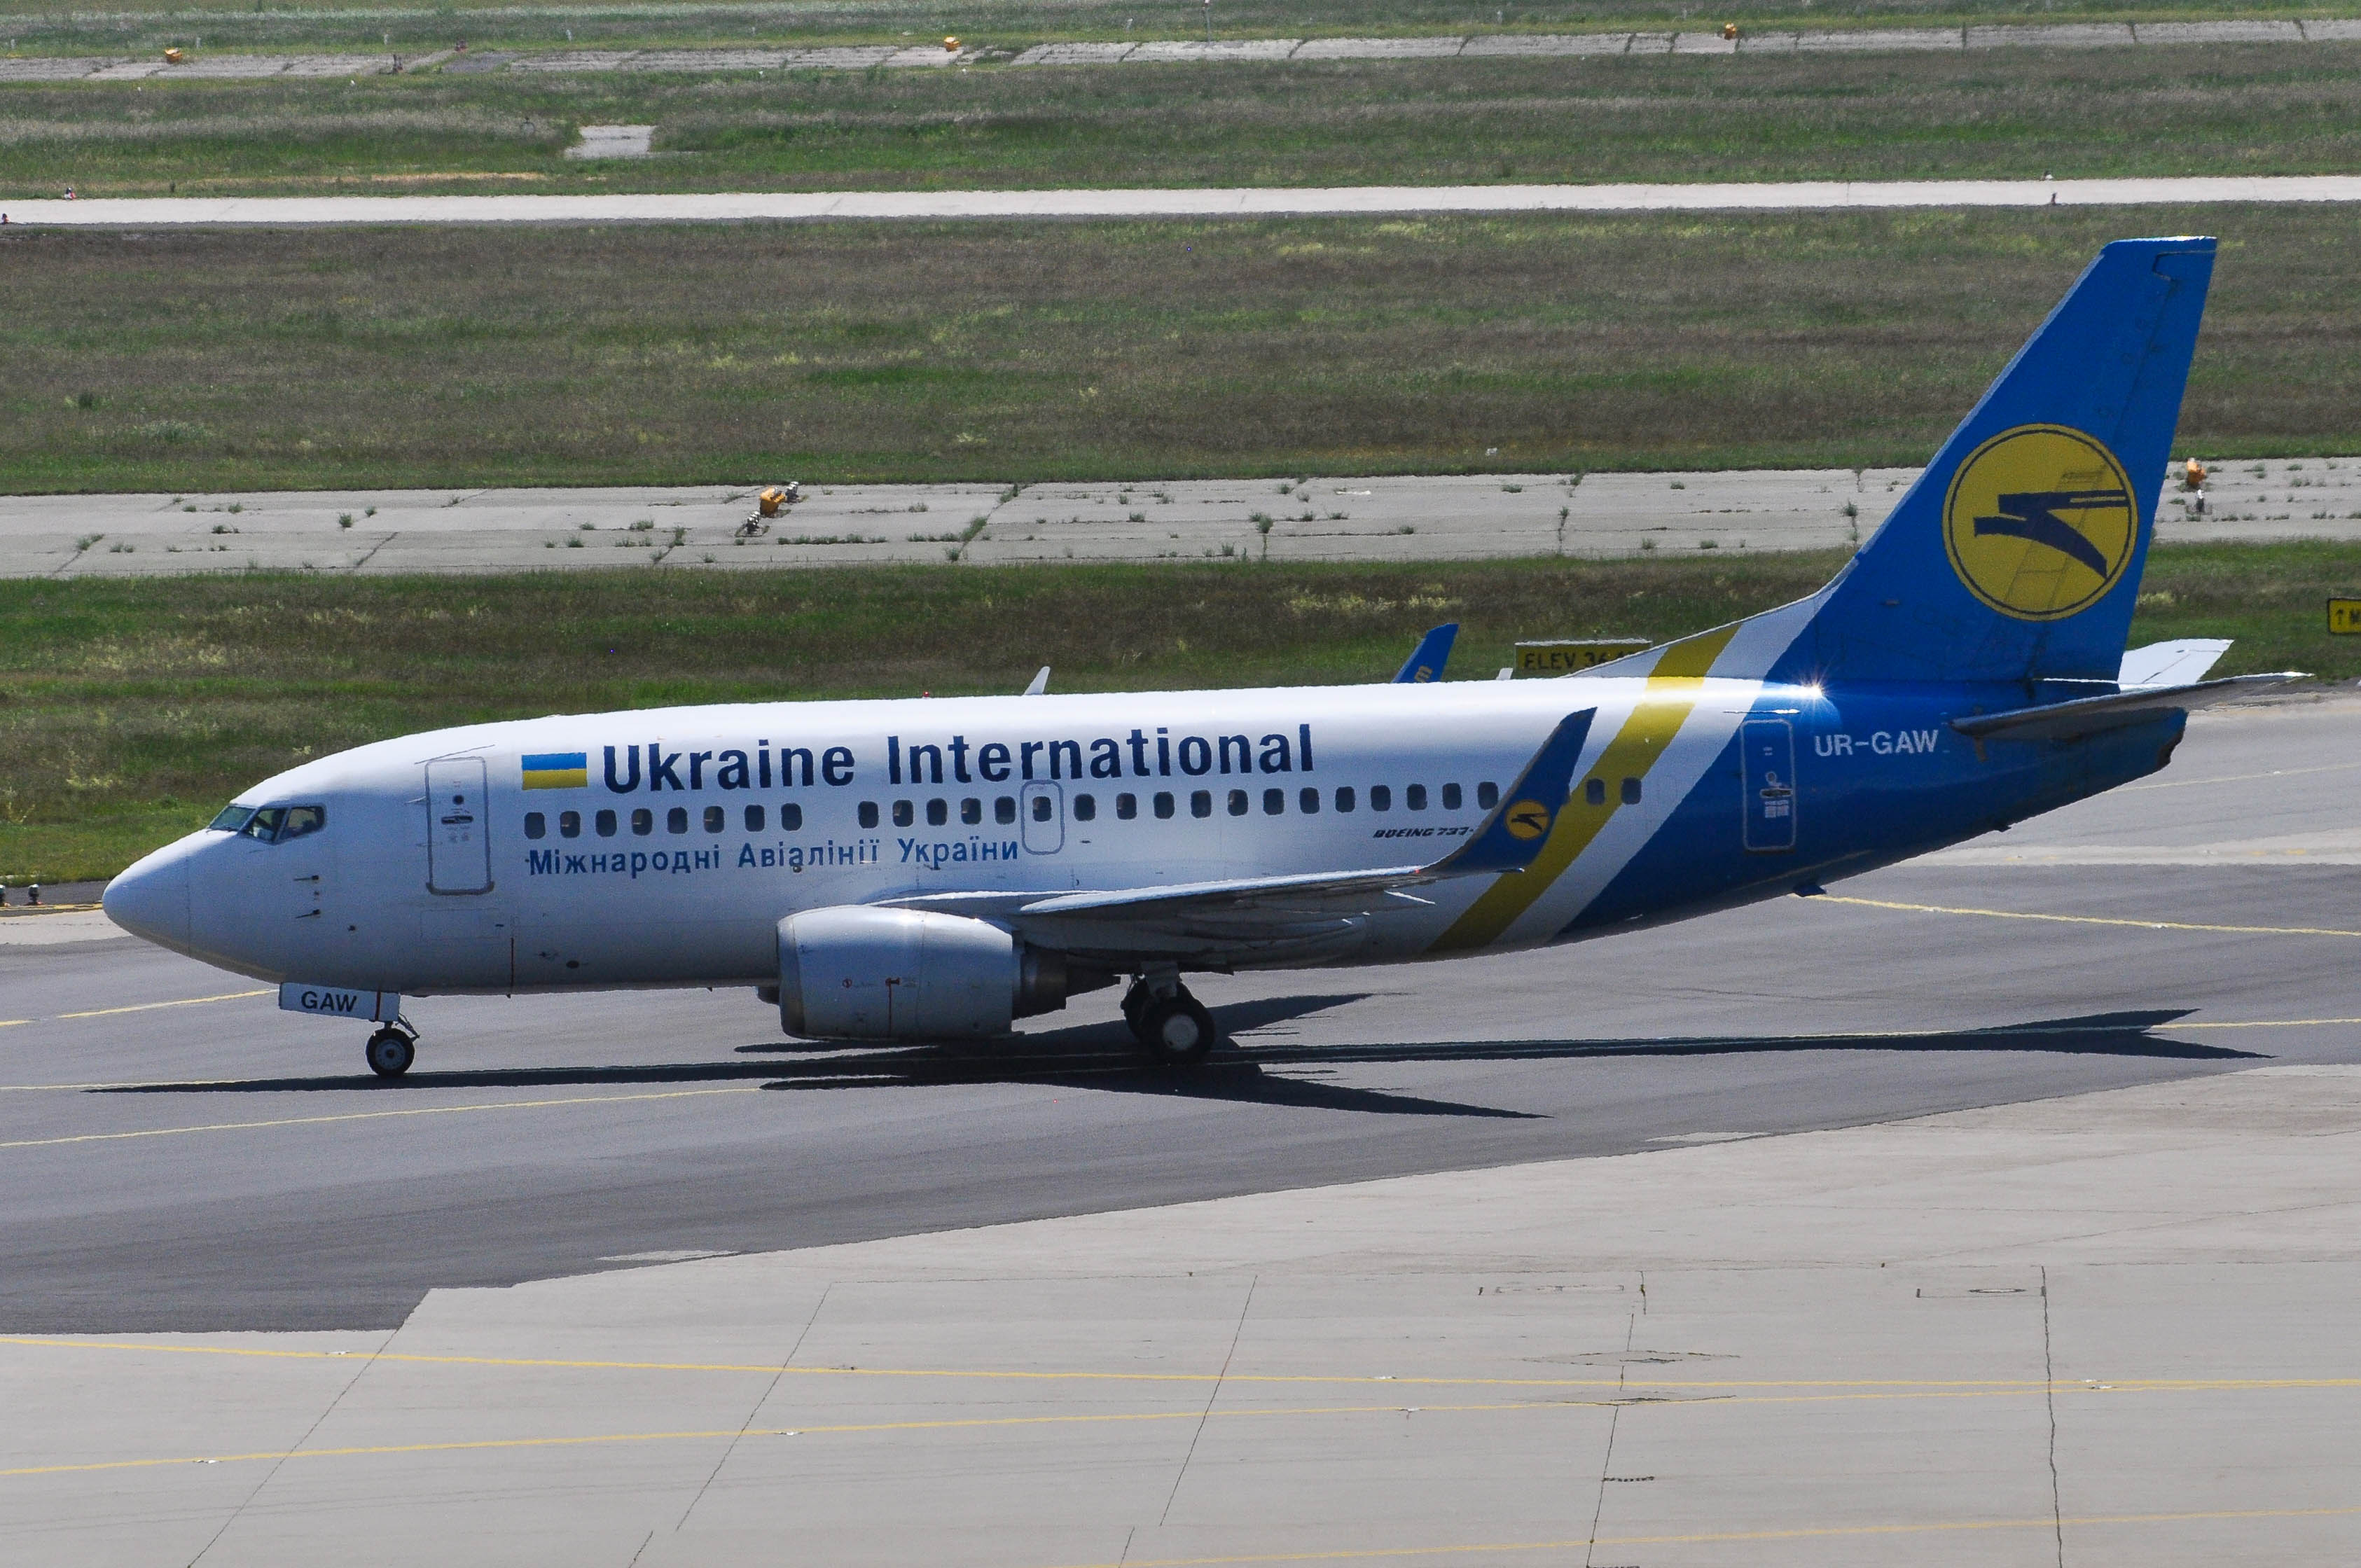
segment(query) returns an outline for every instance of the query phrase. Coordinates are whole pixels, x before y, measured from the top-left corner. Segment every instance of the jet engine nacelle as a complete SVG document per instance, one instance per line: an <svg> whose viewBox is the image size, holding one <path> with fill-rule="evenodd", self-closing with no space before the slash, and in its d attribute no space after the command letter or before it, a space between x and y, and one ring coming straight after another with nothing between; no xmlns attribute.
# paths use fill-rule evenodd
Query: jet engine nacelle
<svg viewBox="0 0 2361 1568"><path fill-rule="evenodd" d="M1111 983L1114 976L1093 970L1070 970L1061 955L1027 947L1005 930L978 919L930 912L841 905L805 912L783 919L778 926L779 981L777 998L784 1030L801 1037L873 1040L971 1038L1005 1034L1015 1018L1062 1008L1069 994Z"/></svg>

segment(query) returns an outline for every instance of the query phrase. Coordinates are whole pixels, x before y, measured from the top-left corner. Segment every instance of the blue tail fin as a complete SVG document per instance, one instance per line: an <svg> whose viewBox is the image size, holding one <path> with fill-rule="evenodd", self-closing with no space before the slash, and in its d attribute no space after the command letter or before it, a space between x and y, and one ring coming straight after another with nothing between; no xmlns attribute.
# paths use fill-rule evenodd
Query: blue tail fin
<svg viewBox="0 0 2361 1568"><path fill-rule="evenodd" d="M1459 628L1459 623L1447 623L1429 630L1392 680L1392 684L1425 684L1441 680Z"/></svg>
<svg viewBox="0 0 2361 1568"><path fill-rule="evenodd" d="M1795 680L1960 681L2114 680L2121 662L2213 262L2215 241L2196 237L2123 240L2105 247L1944 444L1882 527L1834 581L1809 599L1689 641L1701 645L1674 662L1710 666L1710 674ZM1670 652L1660 649L1599 673L1630 674Z"/></svg>

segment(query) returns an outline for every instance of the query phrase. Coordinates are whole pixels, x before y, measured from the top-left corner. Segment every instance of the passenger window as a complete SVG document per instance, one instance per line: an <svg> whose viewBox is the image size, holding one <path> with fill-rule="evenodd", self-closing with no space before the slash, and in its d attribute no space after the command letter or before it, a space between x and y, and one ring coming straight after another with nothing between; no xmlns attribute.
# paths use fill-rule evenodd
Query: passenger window
<svg viewBox="0 0 2361 1568"><path fill-rule="evenodd" d="M1175 805L1173 795L1164 792L1159 792L1154 795L1152 804L1155 817L1159 819L1170 819L1174 815Z"/></svg>
<svg viewBox="0 0 2361 1568"><path fill-rule="evenodd" d="M278 836L278 841L282 842L320 831L326 826L324 807L318 806L301 806L287 808Z"/></svg>
<svg viewBox="0 0 2361 1568"><path fill-rule="evenodd" d="M617 832L617 815L613 810L603 809L597 812L594 820L595 831L600 838L613 838Z"/></svg>
<svg viewBox="0 0 2361 1568"><path fill-rule="evenodd" d="M1031 809L1032 819L1037 822L1049 822L1053 815L1053 804L1050 796L1045 793L1033 796Z"/></svg>
<svg viewBox="0 0 2361 1568"><path fill-rule="evenodd" d="M1427 788L1422 784L1412 784L1405 787L1405 808L1414 811L1423 811L1429 806Z"/></svg>
<svg viewBox="0 0 2361 1568"><path fill-rule="evenodd" d="M1444 809L1456 811L1461 808L1463 804L1463 794L1461 785L1455 782L1442 786L1442 804Z"/></svg>
<svg viewBox="0 0 2361 1568"><path fill-rule="evenodd" d="M1136 795L1126 793L1117 795L1115 801L1115 808L1117 818L1125 820L1136 819L1137 813L1137 804Z"/></svg>
<svg viewBox="0 0 2361 1568"><path fill-rule="evenodd" d="M864 801L858 806L857 819L860 827L865 829L873 829L879 826L879 812L876 803Z"/></svg>
<svg viewBox="0 0 2361 1568"><path fill-rule="evenodd" d="M689 825L687 809L684 807L675 806L668 811L666 824L667 831L672 834L684 834L687 832Z"/></svg>
<svg viewBox="0 0 2361 1568"><path fill-rule="evenodd" d="M1340 813L1352 813L1356 808L1356 791L1350 786L1340 786L1334 792L1334 809Z"/></svg>
<svg viewBox="0 0 2361 1568"><path fill-rule="evenodd" d="M541 812L527 812L523 820L525 837L529 839L541 839L546 836L546 819Z"/></svg>
<svg viewBox="0 0 2361 1568"><path fill-rule="evenodd" d="M245 835L267 843L272 841L276 835L284 808L277 807L265 807L255 812L244 829Z"/></svg>
<svg viewBox="0 0 2361 1568"><path fill-rule="evenodd" d="M1262 808L1266 815L1276 816L1283 813L1285 806L1285 791L1279 788L1268 788L1263 793Z"/></svg>
<svg viewBox="0 0 2361 1568"><path fill-rule="evenodd" d="M210 829L235 833L242 829L254 814L253 808L233 805L225 807L208 826Z"/></svg>
<svg viewBox="0 0 2361 1568"><path fill-rule="evenodd" d="M960 815L961 822L968 825L977 825L983 821L983 808L981 799L967 796L961 801Z"/></svg>
<svg viewBox="0 0 2361 1568"><path fill-rule="evenodd" d="M783 831L799 831L803 826L803 814L799 804L784 804L780 810L780 827Z"/></svg>
<svg viewBox="0 0 2361 1568"><path fill-rule="evenodd" d="M1246 815L1249 809L1249 798L1246 791L1240 789L1233 789L1227 792L1226 807L1228 814L1235 817Z"/></svg>
<svg viewBox="0 0 2361 1568"><path fill-rule="evenodd" d="M765 829L765 808L760 805L750 805L744 808L743 817L744 829L751 833L759 833Z"/></svg>
<svg viewBox="0 0 2361 1568"><path fill-rule="evenodd" d="M1014 797L1001 796L994 799L994 821L1002 826L1016 822L1016 804Z"/></svg>
<svg viewBox="0 0 2361 1568"><path fill-rule="evenodd" d="M1077 794L1072 800L1072 814L1077 821L1088 822L1095 819L1096 803L1093 795L1087 794Z"/></svg>
<svg viewBox="0 0 2361 1568"><path fill-rule="evenodd" d="M1210 817L1213 811L1211 792L1203 790L1191 792L1190 802L1192 817L1202 818Z"/></svg>
<svg viewBox="0 0 2361 1568"><path fill-rule="evenodd" d="M1497 785L1489 782L1478 784L1477 798L1478 808L1489 811L1498 805L1499 792Z"/></svg>
<svg viewBox="0 0 2361 1568"><path fill-rule="evenodd" d="M718 834L725 830L726 823L726 813L724 808L717 804L705 807L703 814L703 828L708 834Z"/></svg>
<svg viewBox="0 0 2361 1568"><path fill-rule="evenodd" d="M945 826L949 819L949 803L941 798L933 798L927 803L927 821L931 826Z"/></svg>
<svg viewBox="0 0 2361 1568"><path fill-rule="evenodd" d="M637 808L631 813L631 825L632 833L636 836L646 836L652 833L653 826L653 812L647 808Z"/></svg>
<svg viewBox="0 0 2361 1568"><path fill-rule="evenodd" d="M1584 787L1586 803L1593 807L1606 805L1606 785L1604 779L1593 777L1587 780Z"/></svg>
<svg viewBox="0 0 2361 1568"><path fill-rule="evenodd" d="M561 837L570 839L579 838L581 831L581 817L578 811L569 810L559 813L558 825Z"/></svg>
<svg viewBox="0 0 2361 1568"><path fill-rule="evenodd" d="M911 801L898 800L892 803L892 819L895 826L901 827L913 826L915 819L915 812Z"/></svg>
<svg viewBox="0 0 2361 1568"><path fill-rule="evenodd" d="M1642 780L1637 777L1626 777L1621 781L1620 795L1621 803L1625 805L1636 805L1642 801Z"/></svg>
<svg viewBox="0 0 2361 1568"><path fill-rule="evenodd" d="M1389 811L1392 802L1389 785L1372 785L1368 793L1370 810L1377 812Z"/></svg>
<svg viewBox="0 0 2361 1568"><path fill-rule="evenodd" d="M1320 809L1320 793L1315 787L1305 787L1299 792L1299 809L1305 814L1317 814Z"/></svg>

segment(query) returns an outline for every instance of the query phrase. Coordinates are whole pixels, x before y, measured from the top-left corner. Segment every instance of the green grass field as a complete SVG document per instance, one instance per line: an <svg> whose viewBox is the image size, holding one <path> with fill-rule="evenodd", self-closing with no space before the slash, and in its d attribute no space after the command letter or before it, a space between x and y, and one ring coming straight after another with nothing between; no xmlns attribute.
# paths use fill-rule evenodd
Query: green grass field
<svg viewBox="0 0 2361 1568"><path fill-rule="evenodd" d="M1423 629L1450 619L1464 623L1454 671L1478 679L1510 662L1516 639L1597 633L1668 639L1803 596L1827 579L1842 557L1797 554L1708 561L1542 561L1365 566L935 567L711 575L639 572L419 579L321 579L298 576L0 583L0 740L13 762L0 787L0 877L11 883L101 878L209 818L236 791L301 761L393 735L478 719L698 702L1016 691L1046 662L1063 692L1351 682L1386 679ZM2220 673L2294 667L2345 680L2361 674L2361 645L2323 632L2323 595L2361 590L2361 545L2163 547L2151 556L2133 641L2214 634L2239 640Z"/></svg>
<svg viewBox="0 0 2361 1568"><path fill-rule="evenodd" d="M787 472L811 483L873 479L1149 479L1194 476L1885 465L1920 463L2105 239L2128 233L2218 230L2224 244L2182 428L2183 441L2220 456L2361 453L2361 214L2315 208L1053 225L642 226L115 233L0 229L0 491L740 481Z"/></svg>
<svg viewBox="0 0 2361 1568"><path fill-rule="evenodd" d="M1703 22L1697 6L1680 0L1580 0L1474 7L1451 0L1221 0L1210 9L1191 0L762 0L739 5L694 0L673 4L551 4L546 0L474 0L467 6L385 4L382 0L306 0L301 5L190 5L184 0L114 0L103 10L74 12L44 0L0 0L0 41L46 53L131 51L203 38L223 48L279 49L405 45L413 51L466 38L481 48L784 41L802 45L930 42L954 33L971 44L1012 51L1045 40L1197 38L1248 38L1594 31L1621 27L1699 28L1729 17L1752 27L1957 25L1989 21L2311 16L2324 14L2319 6L2225 0L1736 0Z"/></svg>
<svg viewBox="0 0 2361 1568"><path fill-rule="evenodd" d="M1686 57L1091 67L696 76L639 74L362 77L349 81L83 82L0 85L0 198L54 195L71 183L84 196L497 190L543 192L1389 184L2344 172L2361 164L2361 44L1927 54ZM655 125L658 158L588 163L562 157L582 123Z"/></svg>

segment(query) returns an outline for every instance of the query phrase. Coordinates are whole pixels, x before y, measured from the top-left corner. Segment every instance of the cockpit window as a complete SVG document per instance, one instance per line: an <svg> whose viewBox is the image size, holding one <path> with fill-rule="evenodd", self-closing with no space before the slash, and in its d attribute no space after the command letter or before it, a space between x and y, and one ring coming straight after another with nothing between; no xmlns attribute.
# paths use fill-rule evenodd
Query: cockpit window
<svg viewBox="0 0 2361 1568"><path fill-rule="evenodd" d="M324 806L307 805L290 806L268 806L260 808L231 807L214 820L213 828L239 833L266 843L281 842L322 831L325 826L325 811Z"/></svg>

